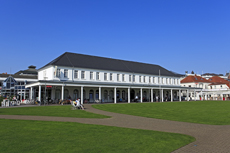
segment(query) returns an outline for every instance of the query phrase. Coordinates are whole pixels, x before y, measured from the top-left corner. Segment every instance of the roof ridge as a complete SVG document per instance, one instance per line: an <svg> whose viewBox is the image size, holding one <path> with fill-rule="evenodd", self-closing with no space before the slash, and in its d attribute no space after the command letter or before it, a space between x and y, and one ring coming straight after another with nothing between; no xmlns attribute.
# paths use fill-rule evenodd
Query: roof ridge
<svg viewBox="0 0 230 153"><path fill-rule="evenodd" d="M70 60L67 54L66 56L72 66L73 68L74 66Z"/></svg>

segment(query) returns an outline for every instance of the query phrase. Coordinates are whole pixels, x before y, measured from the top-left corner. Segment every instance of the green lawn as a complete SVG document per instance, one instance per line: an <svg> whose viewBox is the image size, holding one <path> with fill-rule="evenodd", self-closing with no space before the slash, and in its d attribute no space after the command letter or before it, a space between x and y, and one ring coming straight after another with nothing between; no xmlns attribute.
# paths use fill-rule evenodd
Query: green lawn
<svg viewBox="0 0 230 153"><path fill-rule="evenodd" d="M0 111L0 115L23 115L42 116L52 116L65 117L69 117L86 118L108 118L108 117L103 115L87 112L83 110L72 110L70 105L66 105L62 106L62 105L60 106L46 106L28 107L24 107L6 108L1 108Z"/></svg>
<svg viewBox="0 0 230 153"><path fill-rule="evenodd" d="M153 103L141 103L121 104L99 105L93 105L93 107L99 109L107 111L125 114L128 114L138 116L161 119L178 121L195 123L215 125L230 125L230 101L194 101L192 102L175 102Z"/></svg>
<svg viewBox="0 0 230 153"><path fill-rule="evenodd" d="M1 135L0 144L1 152L4 153L40 153L45 152L50 153L55 152L72 153L70 152L93 153L153 153L168 153L196 140L192 137L180 134L160 132L151 131L147 130L143 130L124 128L95 125L82 124L78 123L64 122L33 121L19 120L12 120L0 119L0 137Z"/></svg>

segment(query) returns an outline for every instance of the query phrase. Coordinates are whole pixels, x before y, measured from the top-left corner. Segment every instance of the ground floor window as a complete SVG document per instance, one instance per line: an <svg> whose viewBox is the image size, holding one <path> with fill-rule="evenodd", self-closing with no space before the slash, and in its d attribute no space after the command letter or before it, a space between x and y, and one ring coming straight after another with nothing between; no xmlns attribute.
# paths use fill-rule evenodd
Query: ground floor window
<svg viewBox="0 0 230 153"><path fill-rule="evenodd" d="M73 93L73 99L75 100L79 98L79 94L77 89L75 89Z"/></svg>
<svg viewBox="0 0 230 153"><path fill-rule="evenodd" d="M70 90L66 89L64 91L64 99L68 99L69 97L69 91Z"/></svg>
<svg viewBox="0 0 230 153"><path fill-rule="evenodd" d="M58 88L55 92L55 98L57 99L61 99L61 90L59 89Z"/></svg>

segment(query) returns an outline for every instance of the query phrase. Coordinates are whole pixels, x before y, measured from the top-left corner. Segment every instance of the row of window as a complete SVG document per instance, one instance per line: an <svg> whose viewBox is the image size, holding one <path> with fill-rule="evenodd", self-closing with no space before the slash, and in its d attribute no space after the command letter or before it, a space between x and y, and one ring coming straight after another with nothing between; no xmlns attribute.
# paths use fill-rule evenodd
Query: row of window
<svg viewBox="0 0 230 153"><path fill-rule="evenodd" d="M140 83L157 83L157 82L161 84L179 84L180 79L164 78L158 77L154 77L148 76L150 77L143 76L139 76L139 81ZM82 71L74 70L74 79L80 79L78 78L85 79L85 71ZM112 81L114 80L113 75L114 77L113 73L104 73L104 80L107 81ZM127 82L126 81L125 74L116 74L117 76L117 81ZM136 79L137 78L136 75L129 75L129 82L137 82ZM64 69L64 78L68 78L68 69ZM94 77L95 73L91 71L90 72L90 80L94 80ZM96 80L101 80L100 76L100 72L96 72ZM61 75L61 70L59 69L57 69L57 72L56 77L60 77ZM79 71L81 75L80 76L79 78ZM147 82L147 78L148 78L148 82Z"/></svg>

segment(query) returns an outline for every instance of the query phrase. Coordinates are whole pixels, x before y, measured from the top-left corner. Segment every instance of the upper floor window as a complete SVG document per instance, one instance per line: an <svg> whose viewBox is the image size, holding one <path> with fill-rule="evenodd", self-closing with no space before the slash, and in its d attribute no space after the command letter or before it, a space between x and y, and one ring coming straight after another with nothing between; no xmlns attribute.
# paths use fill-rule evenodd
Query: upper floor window
<svg viewBox="0 0 230 153"><path fill-rule="evenodd" d="M107 73L104 73L104 80L107 80Z"/></svg>
<svg viewBox="0 0 230 153"><path fill-rule="evenodd" d="M110 74L110 81L112 81L112 76L113 76L111 72Z"/></svg>
<svg viewBox="0 0 230 153"><path fill-rule="evenodd" d="M133 82L135 82L135 75L133 75Z"/></svg>
<svg viewBox="0 0 230 153"><path fill-rule="evenodd" d="M99 80L99 72L96 72L96 80Z"/></svg>
<svg viewBox="0 0 230 153"><path fill-rule="evenodd" d="M133 81L132 80L131 75L129 75L129 82Z"/></svg>
<svg viewBox="0 0 230 153"><path fill-rule="evenodd" d="M122 74L122 81L125 81L125 74Z"/></svg>
<svg viewBox="0 0 230 153"><path fill-rule="evenodd" d="M68 69L64 69L64 78L67 78L68 76Z"/></svg>
<svg viewBox="0 0 230 153"><path fill-rule="evenodd" d="M120 75L118 73L117 76L117 81L120 81L120 78L119 80Z"/></svg>
<svg viewBox="0 0 230 153"><path fill-rule="evenodd" d="M139 76L139 82L141 82L141 76Z"/></svg>
<svg viewBox="0 0 230 153"><path fill-rule="evenodd" d="M81 79L85 79L85 71L81 71Z"/></svg>
<svg viewBox="0 0 230 153"><path fill-rule="evenodd" d="M143 77L143 82L146 82L146 76Z"/></svg>
<svg viewBox="0 0 230 153"><path fill-rule="evenodd" d="M153 83L155 83L155 77L153 77Z"/></svg>
<svg viewBox="0 0 230 153"><path fill-rule="evenodd" d="M149 83L153 82L151 80L151 76L149 76Z"/></svg>
<svg viewBox="0 0 230 153"><path fill-rule="evenodd" d="M60 77L60 69L57 69L57 73L56 76L59 77Z"/></svg>
<svg viewBox="0 0 230 153"><path fill-rule="evenodd" d="M91 70L90 75L90 80L93 80L93 72Z"/></svg>
<svg viewBox="0 0 230 153"><path fill-rule="evenodd" d="M77 79L78 77L78 70L74 70L74 79Z"/></svg>

